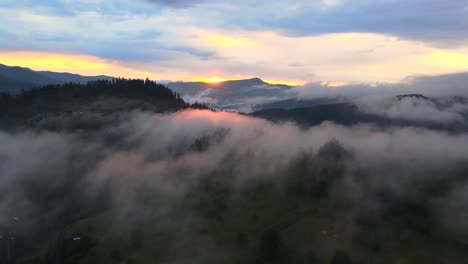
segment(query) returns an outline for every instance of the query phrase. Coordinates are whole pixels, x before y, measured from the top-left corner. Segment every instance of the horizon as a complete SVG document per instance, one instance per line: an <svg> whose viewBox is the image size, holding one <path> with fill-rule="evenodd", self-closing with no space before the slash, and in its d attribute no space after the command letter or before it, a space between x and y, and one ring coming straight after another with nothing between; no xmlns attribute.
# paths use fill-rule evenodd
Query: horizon
<svg viewBox="0 0 468 264"><path fill-rule="evenodd" d="M302 86L299 84L285 83L281 83L277 81L267 80L260 77L255 76L236 79L227 79L220 77L214 76L212 77L204 77L193 80L163 80L151 79L152 81L164 83L176 83L180 82L187 83L194 83L198 82L208 84L218 84L227 82L232 81L238 81L258 79L263 82L274 85ZM74 74L79 75L85 77L98 77L103 76L101 77L124 78L130 78L123 76L111 76L102 74L92 75L83 75L77 72L69 71L55 71L48 69L38 69L17 65L8 65L0 63L0 66L4 66L13 68L17 67L34 71L41 72L49 72L69 74ZM140 78L134 78L137 79L150 79L147 77L142 77Z"/></svg>
<svg viewBox="0 0 468 264"><path fill-rule="evenodd" d="M448 73L444 74L435 74L429 75L423 74L406 76L399 80L391 82L357 82L353 83L335 82L327 82L323 81L319 82L297 83L294 82L269 80L256 76L233 78L235 79L223 78L218 76L206 77L201 77L191 80L169 80L153 79L144 76L140 77L116 76L112 76L103 74L89 75L84 74L74 71L56 71L49 69L38 69L30 67L18 65L8 65L1 63L0 64L7 67L17 67L39 72L49 72L79 75L85 77L108 77L115 78L138 79L148 79L162 84L171 83L202 83L214 86L227 82L236 81L240 81L258 79L266 84L275 85L284 85L294 87L300 87L314 84L318 84L323 87L334 88L347 87L355 85L367 85L371 86L376 85L395 85L400 84L408 80L429 77L435 77L456 75L461 74L468 74L468 70Z"/></svg>

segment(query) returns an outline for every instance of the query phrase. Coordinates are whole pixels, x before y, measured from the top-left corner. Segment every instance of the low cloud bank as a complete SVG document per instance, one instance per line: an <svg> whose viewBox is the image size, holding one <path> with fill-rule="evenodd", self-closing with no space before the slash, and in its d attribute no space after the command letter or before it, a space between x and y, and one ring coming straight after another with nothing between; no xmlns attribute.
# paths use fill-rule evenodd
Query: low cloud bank
<svg viewBox="0 0 468 264"><path fill-rule="evenodd" d="M452 102L448 102L448 105L442 105L435 101L426 98L407 96L409 97L402 97L378 98L363 100L357 100L356 103L363 112L377 115L392 119L404 120L416 122L423 122L449 124L452 123L461 123L465 122L464 115L467 111L468 104Z"/></svg>
<svg viewBox="0 0 468 264"><path fill-rule="evenodd" d="M312 83L302 86L294 88L292 92L298 99L312 99L326 97L340 97L348 99L389 96L394 96L404 94L422 94L431 97L444 97L457 96L468 97L468 73L459 73L455 74L451 74L435 76L414 76L406 78L400 82L396 83L359 84L345 85L337 87L331 87L317 83Z"/></svg>
<svg viewBox="0 0 468 264"><path fill-rule="evenodd" d="M311 100L325 98L334 99L338 102L350 102L357 105L362 112L376 115L391 119L419 122L424 122L445 124L466 122L466 118L468 111L468 74L464 73L456 74L436 76L419 76L407 78L400 83L392 84L380 84L370 85L364 84L346 85L332 88L321 84L313 83L300 87L293 88L291 92L298 100ZM399 95L410 95L403 97Z"/></svg>
<svg viewBox="0 0 468 264"><path fill-rule="evenodd" d="M341 180L342 189L336 197L352 203L357 209L375 198L373 194L385 189L396 197L418 196L422 191L417 188L443 181L455 184L442 195L421 197L428 198L429 208L442 226L468 235L468 227L463 221L451 221L468 207L468 199L463 194L468 187L467 181L459 177L465 170L468 159L468 134L451 135L447 133L415 128L391 128L383 129L367 125L348 127L327 123L304 130L292 124L275 124L262 120L231 113L191 110L171 114L157 115L146 113L135 113L117 127L99 132L101 137L90 139L77 134L37 133L30 132L17 134L0 133L0 168L2 175L0 182L0 225L4 226L19 218L23 221L39 223L45 220L55 224L66 211L85 213L84 207L92 204L96 206L98 193L104 189L109 191L109 202L121 219L127 218L130 213L141 217L163 211L171 202L187 195L202 178L228 179L234 190L240 190L256 180L270 180L279 182L290 173L290 168L299 157L314 157L330 142L338 141L350 155ZM145 207L147 200L145 193L158 196L158 207ZM116 139L111 145L108 138ZM386 208L384 202L378 207Z"/></svg>

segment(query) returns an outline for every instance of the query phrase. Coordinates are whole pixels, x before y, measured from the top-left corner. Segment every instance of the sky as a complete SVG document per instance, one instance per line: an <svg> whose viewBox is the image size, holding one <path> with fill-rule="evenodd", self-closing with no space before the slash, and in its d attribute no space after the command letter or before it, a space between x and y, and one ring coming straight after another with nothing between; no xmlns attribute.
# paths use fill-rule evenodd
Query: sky
<svg viewBox="0 0 468 264"><path fill-rule="evenodd" d="M409 76L468 72L468 0L296 0L269 1L265 0L75 0L1 0L0 5L0 63L31 68L37 70L65 71L87 75L106 75L159 80L212 81L258 77L273 83L300 84L315 82L327 83L331 86L354 83L376 83L397 82Z"/></svg>

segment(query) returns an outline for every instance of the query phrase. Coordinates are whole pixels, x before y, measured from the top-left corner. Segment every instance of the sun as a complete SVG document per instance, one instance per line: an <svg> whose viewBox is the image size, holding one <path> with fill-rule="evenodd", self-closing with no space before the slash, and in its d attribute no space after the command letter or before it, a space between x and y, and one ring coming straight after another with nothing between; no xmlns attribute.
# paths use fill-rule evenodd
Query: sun
<svg viewBox="0 0 468 264"><path fill-rule="evenodd" d="M217 83L224 82L225 80L225 79L218 77L211 77L206 79L208 83Z"/></svg>
<svg viewBox="0 0 468 264"><path fill-rule="evenodd" d="M216 84L227 81L223 78L218 76L213 76L211 77L202 77L197 79L197 81L199 81L212 84Z"/></svg>

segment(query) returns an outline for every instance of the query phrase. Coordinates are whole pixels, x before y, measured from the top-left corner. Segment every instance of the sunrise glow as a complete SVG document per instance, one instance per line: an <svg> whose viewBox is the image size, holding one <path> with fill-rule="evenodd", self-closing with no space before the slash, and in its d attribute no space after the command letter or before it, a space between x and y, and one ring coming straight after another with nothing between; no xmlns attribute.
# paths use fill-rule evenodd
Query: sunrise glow
<svg viewBox="0 0 468 264"><path fill-rule="evenodd" d="M210 77L202 77L194 78L193 81L198 82L202 82L212 84L218 84L229 80L233 80L234 79L229 79L217 76L212 76Z"/></svg>
<svg viewBox="0 0 468 264"><path fill-rule="evenodd" d="M26 67L34 70L43 71L68 72L77 74L93 76L98 75L106 75L115 77L140 78L163 79L161 75L156 74L146 71L136 69L132 67L125 66L120 61L110 60L88 55L43 52L31 51L0 51L0 64L11 66L15 66ZM179 76L173 77L178 78Z"/></svg>
<svg viewBox="0 0 468 264"><path fill-rule="evenodd" d="M208 83L218 83L226 81L226 79L218 77L209 77L211 78L207 78L204 80Z"/></svg>
<svg viewBox="0 0 468 264"><path fill-rule="evenodd" d="M47 53L39 52L17 51L15 52L7 51L5 52L0 52L0 63L7 65L13 65L32 68L32 69L41 70L66 71L72 69L76 72L108 72L113 66L101 59L91 56L71 54Z"/></svg>
<svg viewBox="0 0 468 264"><path fill-rule="evenodd" d="M299 80L278 80L264 79L265 82L271 84L282 84L292 86L298 86L303 85L307 82Z"/></svg>
<svg viewBox="0 0 468 264"><path fill-rule="evenodd" d="M443 67L461 70L468 70L468 54L467 54L460 52L456 52L441 50L439 50L434 52L427 57L428 62L438 66Z"/></svg>

